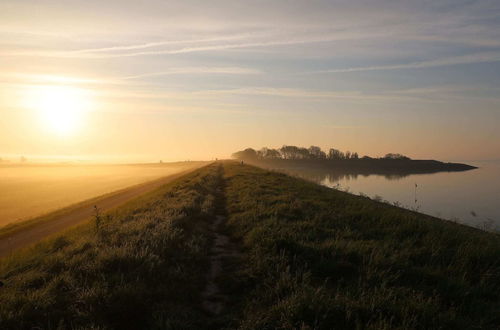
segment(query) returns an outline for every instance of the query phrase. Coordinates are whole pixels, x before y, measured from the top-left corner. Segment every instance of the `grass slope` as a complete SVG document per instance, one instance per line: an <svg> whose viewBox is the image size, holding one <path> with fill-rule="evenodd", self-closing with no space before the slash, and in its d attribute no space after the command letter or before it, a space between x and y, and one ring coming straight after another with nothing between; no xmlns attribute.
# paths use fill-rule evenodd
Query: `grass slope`
<svg viewBox="0 0 500 330"><path fill-rule="evenodd" d="M0 280L5 283L0 289L0 329L216 329L494 329L500 325L500 240L499 236L327 188L282 174L232 162L225 162L207 166L183 177L107 216L103 215L98 231L94 221L1 261ZM213 222L217 215L224 215L227 221L215 230L228 236L237 251L221 258L224 270L216 280L225 308L220 315L212 315L202 309L214 245Z"/></svg>
<svg viewBox="0 0 500 330"><path fill-rule="evenodd" d="M500 326L500 236L387 205L361 197L323 187L284 175L234 163L226 166L226 193L228 218L227 229L234 238L240 240L246 256L239 271L239 286L234 288L235 301L240 301L238 318L232 326L244 329L446 329L496 328Z"/></svg>
<svg viewBox="0 0 500 330"><path fill-rule="evenodd" d="M213 217L216 207L216 189L220 185L217 181L220 177L218 166L209 166L190 174L107 216L103 216L98 231L94 221L66 234L40 244L29 250L4 260L0 266L0 277L5 284L0 289L0 329L89 329L142 329L169 328L196 329L202 327L205 317L198 305L200 293L205 284L205 271L208 266L207 248L210 244L208 221Z"/></svg>
<svg viewBox="0 0 500 330"><path fill-rule="evenodd" d="M66 206L60 209L43 214L29 219L13 222L0 226L0 239L6 239L16 233L41 224L50 222L59 217L64 216L74 211L84 207L90 208L97 203L135 188L147 185L164 179L164 177L134 185L120 189L76 203ZM172 177L179 176L193 168L198 168L206 164L206 162L198 161L191 162L178 162L163 164L142 164L122 165L125 166L144 166L148 165L152 167L159 167L163 166L167 167L178 168L179 172L177 174L175 171L171 174L167 174L166 177ZM45 166L49 167L54 165L47 164L39 165L26 164L25 167ZM120 166L118 165L99 165L104 167L107 166Z"/></svg>

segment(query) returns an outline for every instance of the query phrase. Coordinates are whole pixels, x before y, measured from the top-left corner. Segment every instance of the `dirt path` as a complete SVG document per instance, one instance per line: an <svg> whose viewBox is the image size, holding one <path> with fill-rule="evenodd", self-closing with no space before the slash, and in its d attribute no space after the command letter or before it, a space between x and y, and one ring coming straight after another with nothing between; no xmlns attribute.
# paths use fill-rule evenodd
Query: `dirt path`
<svg viewBox="0 0 500 330"><path fill-rule="evenodd" d="M226 297L221 292L221 290L215 280L221 275L222 269L222 258L229 256L227 249L229 240L228 237L218 232L218 228L225 219L225 216L217 216L215 221L212 224L212 230L214 234L214 244L211 251L209 272L207 276L207 284L203 293L202 293L204 309L213 314L218 315L222 310Z"/></svg>
<svg viewBox="0 0 500 330"><path fill-rule="evenodd" d="M227 295L223 293L223 291L217 281L222 274L224 261L230 258L240 257L240 253L230 241L229 237L222 232L223 227L226 220L225 215L217 215L211 225L211 229L213 236L213 244L210 253L210 267L207 276L207 283L203 292L202 293L202 305L205 310L214 315L219 315L223 310L225 305L228 301ZM224 188L222 184L221 184L219 196L217 197L219 205L219 213L225 213L225 203ZM223 181L221 171L221 182Z"/></svg>
<svg viewBox="0 0 500 330"><path fill-rule="evenodd" d="M141 195L154 190L167 183L185 174L194 170L199 167L197 167L156 180L120 190L114 193L108 194L101 198L93 199L88 202L84 202L75 207L70 207L67 212L56 214L52 217L48 216L50 220L45 221L31 225L24 229L12 233L0 238L0 258L8 255L15 250L25 247L46 237L83 222L91 217L94 211L94 204L98 207L100 211L105 212L115 208Z"/></svg>

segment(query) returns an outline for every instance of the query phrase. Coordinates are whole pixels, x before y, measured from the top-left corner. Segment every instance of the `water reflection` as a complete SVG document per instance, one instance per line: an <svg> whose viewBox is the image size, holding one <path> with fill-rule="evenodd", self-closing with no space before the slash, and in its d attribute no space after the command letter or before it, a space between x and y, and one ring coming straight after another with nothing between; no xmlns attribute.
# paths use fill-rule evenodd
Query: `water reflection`
<svg viewBox="0 0 500 330"><path fill-rule="evenodd" d="M373 175L380 176L390 181L397 181L412 175L430 174L444 172L463 172L461 171L414 170L401 170L393 169L389 170L371 169L357 169L335 168L317 168L295 167L282 167L267 167L270 168L287 173L291 175L299 177L319 183L329 182L333 184L337 182L344 181L358 180L360 176L366 178Z"/></svg>
<svg viewBox="0 0 500 330"><path fill-rule="evenodd" d="M467 171L434 171L352 169L342 168L313 168L302 166L286 166L282 163L277 166L264 166L271 169L280 171L318 183L325 186L347 190L352 193L365 195L375 199L385 200L393 204L441 218L463 223L472 226L484 229L500 229L500 170L500 162L490 162L486 163L475 163L481 168Z"/></svg>

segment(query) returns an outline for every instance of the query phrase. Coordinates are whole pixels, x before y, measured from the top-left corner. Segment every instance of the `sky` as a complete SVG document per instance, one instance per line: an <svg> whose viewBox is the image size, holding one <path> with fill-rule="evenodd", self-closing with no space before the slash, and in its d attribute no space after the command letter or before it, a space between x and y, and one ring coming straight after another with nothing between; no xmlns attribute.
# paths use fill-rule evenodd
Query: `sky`
<svg viewBox="0 0 500 330"><path fill-rule="evenodd" d="M459 0L407 1L372 0L368 1L234 1L120 1L70 0L62 1L28 0L18 1L0 0L0 158L25 156L29 158L60 157L114 161L147 161L227 158L233 152L248 147L311 146L356 151L361 155L380 156L390 152L402 153L413 158L449 160L473 160L500 159L500 0L464 1Z"/></svg>

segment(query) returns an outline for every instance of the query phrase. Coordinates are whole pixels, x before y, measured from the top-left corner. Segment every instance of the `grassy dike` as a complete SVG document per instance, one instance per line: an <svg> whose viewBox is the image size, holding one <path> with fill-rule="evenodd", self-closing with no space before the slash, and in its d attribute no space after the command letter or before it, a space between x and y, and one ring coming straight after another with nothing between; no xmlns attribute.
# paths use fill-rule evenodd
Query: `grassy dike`
<svg viewBox="0 0 500 330"><path fill-rule="evenodd" d="M208 266L208 253L211 237L208 226L217 209L217 192L221 177L219 165L203 168L185 176L119 209L113 213L99 217L99 229L94 220L64 234L38 244L34 247L2 260L0 264L0 279L4 284L0 289L0 329L6 329L176 329L200 329L206 324L206 314L199 308L200 294L205 285L205 273Z"/></svg>
<svg viewBox="0 0 500 330"><path fill-rule="evenodd" d="M238 275L229 279L236 321L230 326L244 329L499 329L500 323L500 236L486 232L412 212L343 192L330 189L285 175L248 166L233 163L225 166L226 196L228 219L225 230L242 245L244 259L236 270ZM228 270L235 266L227 263Z"/></svg>
<svg viewBox="0 0 500 330"><path fill-rule="evenodd" d="M0 329L345 329L496 329L500 324L500 239L498 235L434 218L328 188L282 174L232 162L220 162L209 165L184 176L108 215L101 215L99 229L93 221L0 261L0 280L5 284L0 289ZM212 300L222 304L222 312L213 314L202 307ZM222 270L213 282L209 275L214 268L214 260L221 260ZM206 296L208 282L212 283L216 296ZM224 251L215 258L217 240ZM225 220L214 227L214 221L222 216Z"/></svg>

